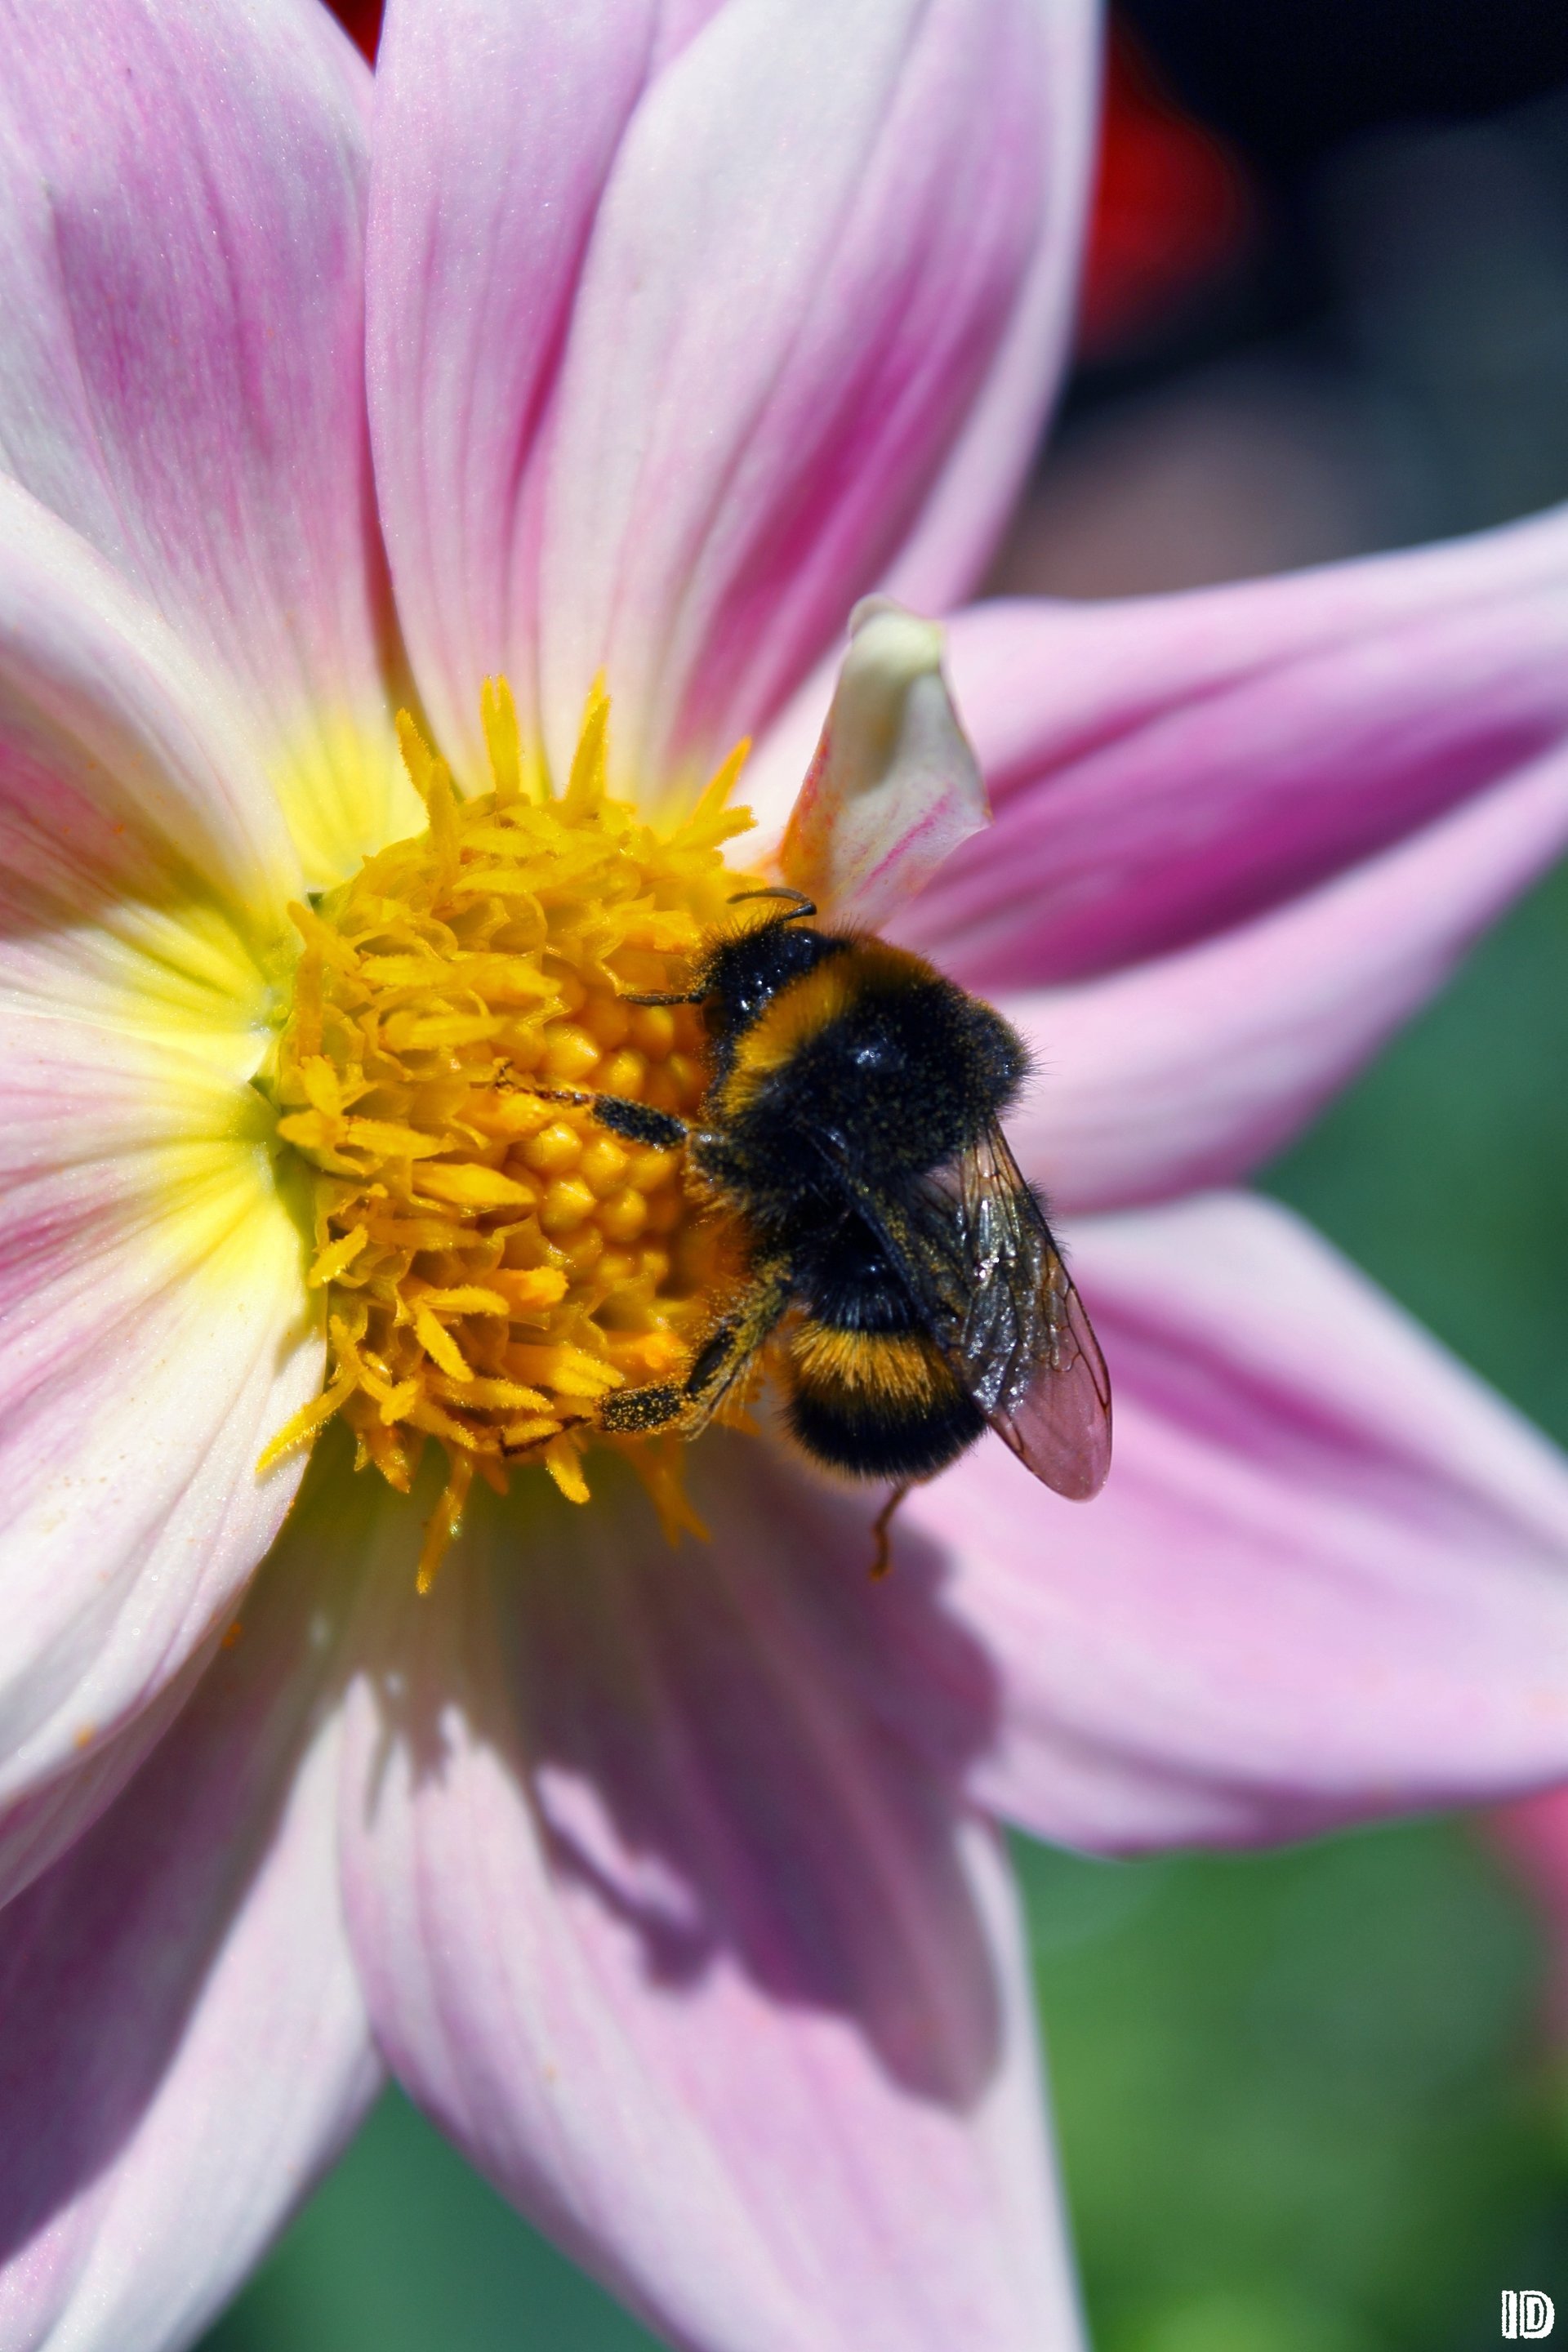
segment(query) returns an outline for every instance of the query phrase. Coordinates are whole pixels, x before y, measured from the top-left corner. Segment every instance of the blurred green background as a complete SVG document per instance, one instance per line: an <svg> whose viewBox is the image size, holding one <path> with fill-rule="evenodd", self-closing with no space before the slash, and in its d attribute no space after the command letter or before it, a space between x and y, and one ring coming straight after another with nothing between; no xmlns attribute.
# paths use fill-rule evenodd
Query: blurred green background
<svg viewBox="0 0 1568 2352"><path fill-rule="evenodd" d="M1544 2288L1568 2321L1568 2120L1534 2034L1543 1958L1534 1924L1469 1823L1426 1822L1340 1838L1282 1854L1112 1865L1019 1843L1068 2180L1099 2352L1465 2352L1498 2342L1500 2287ZM1269 1178L1270 1189L1308 1214L1561 1440L1568 1443L1568 876L1559 876L1486 942L1455 986ZM208 2338L206 2352L632 2352L652 2341L509 2211L402 2100L390 2096L243 2298Z"/></svg>

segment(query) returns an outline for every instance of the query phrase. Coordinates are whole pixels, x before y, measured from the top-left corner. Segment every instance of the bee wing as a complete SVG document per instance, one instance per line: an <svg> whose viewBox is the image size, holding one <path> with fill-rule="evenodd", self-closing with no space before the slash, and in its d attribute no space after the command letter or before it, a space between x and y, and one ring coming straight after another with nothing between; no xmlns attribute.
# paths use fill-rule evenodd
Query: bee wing
<svg viewBox="0 0 1568 2352"><path fill-rule="evenodd" d="M1066 1270L1039 1202L1024 1178L999 1126L991 1122L973 1145L910 1202L894 1203L858 1181L837 1138L826 1138L826 1152L847 1195L891 1255L924 1316L931 1335L994 1428L1037 1478L1065 1497L1088 1500L1100 1491L1109 1472L1112 1443L1110 1377L1089 1319Z"/></svg>
<svg viewBox="0 0 1568 2352"><path fill-rule="evenodd" d="M1021 1174L1000 1128L992 1124L953 1170L963 1298L960 1308L938 1325L935 1336L992 1425L1029 1469L1052 1489L1074 1500L1098 1494L1109 1472L1111 1445L1111 1400L1108 1370L1086 1311L1069 1278L1038 1202Z"/></svg>

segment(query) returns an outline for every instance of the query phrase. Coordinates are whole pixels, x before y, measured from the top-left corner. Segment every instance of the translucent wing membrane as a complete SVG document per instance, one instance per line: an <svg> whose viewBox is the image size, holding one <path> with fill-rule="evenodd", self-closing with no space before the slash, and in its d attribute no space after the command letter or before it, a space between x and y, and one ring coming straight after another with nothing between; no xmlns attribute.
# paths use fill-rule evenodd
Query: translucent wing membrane
<svg viewBox="0 0 1568 2352"><path fill-rule="evenodd" d="M1041 1207L1022 1175L999 1127L991 1122L970 1148L908 1200L893 1200L862 1184L838 1158L837 1171L866 1223L889 1249L932 1339L990 1423L1037 1477L1068 1499L1089 1499L1100 1491L1109 1471L1112 1444L1110 1376L1086 1310L1069 1279Z"/></svg>
<svg viewBox="0 0 1568 2352"><path fill-rule="evenodd" d="M1111 1408L1108 1370L1083 1305L1055 1252L1051 1253L1047 1277L1057 1299L1050 1348L1015 1404L1000 1406L987 1415L994 1428L1037 1477L1068 1499L1088 1500L1099 1492L1109 1474L1111 1448Z"/></svg>
<svg viewBox="0 0 1568 2352"><path fill-rule="evenodd" d="M1110 1468L1111 1422L1110 1379L1089 1320L1067 1273L1039 1203L1024 1179L999 1127L993 1122L957 1162L940 1197L953 1222L954 1279L933 1318L933 1332L993 1427L1037 1477L1067 1497L1085 1500L1100 1491Z"/></svg>

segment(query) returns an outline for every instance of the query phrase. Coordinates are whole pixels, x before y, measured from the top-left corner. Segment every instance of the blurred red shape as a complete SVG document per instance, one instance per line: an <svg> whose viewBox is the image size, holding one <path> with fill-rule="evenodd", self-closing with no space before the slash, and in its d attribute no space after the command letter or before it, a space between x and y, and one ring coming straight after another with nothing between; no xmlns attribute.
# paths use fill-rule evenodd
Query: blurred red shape
<svg viewBox="0 0 1568 2352"><path fill-rule="evenodd" d="M1161 324L1198 289L1226 273L1249 243L1256 212L1251 186L1238 156L1183 109L1166 89L1146 53L1124 26L1113 21L1110 37L1098 172L1077 331L1079 356L1102 358Z"/></svg>
<svg viewBox="0 0 1568 2352"><path fill-rule="evenodd" d="M1079 355L1102 358L1163 322L1189 295L1222 274L1249 241L1255 214L1250 186L1241 162L1217 137L1184 111L1164 85L1142 47L1123 24L1113 22L1110 37L1098 170L1078 325ZM333 12L366 57L374 61L384 0L329 0Z"/></svg>
<svg viewBox="0 0 1568 2352"><path fill-rule="evenodd" d="M366 57L374 62L381 29L384 0L329 0L331 10Z"/></svg>

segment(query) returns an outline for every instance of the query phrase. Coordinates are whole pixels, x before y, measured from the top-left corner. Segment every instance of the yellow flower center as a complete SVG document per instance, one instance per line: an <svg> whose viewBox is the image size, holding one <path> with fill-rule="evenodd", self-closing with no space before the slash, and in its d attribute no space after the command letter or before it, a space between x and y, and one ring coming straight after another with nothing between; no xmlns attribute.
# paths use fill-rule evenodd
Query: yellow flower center
<svg viewBox="0 0 1568 2352"><path fill-rule="evenodd" d="M324 1391L272 1442L268 1461L339 1413L354 1431L358 1461L407 1491L427 1438L445 1448L447 1483L426 1532L420 1581L426 1584L457 1527L475 1472L503 1494L513 1465L541 1461L568 1497L588 1499L582 1456L591 1440L634 1451L668 1526L694 1525L680 1496L678 1440L597 1439L596 1411L612 1390L679 1376L736 1266L733 1236L686 1191L683 1151L644 1149L596 1123L587 1097L602 1091L691 1118L706 1087L703 1032L697 1010L626 1001L687 985L696 950L752 879L724 866L721 845L752 821L724 805L746 750L731 754L686 822L663 835L605 792L606 698L595 690L564 795L524 777L512 701L504 681L486 684L483 708L494 790L464 802L405 713L398 721L405 761L429 814L426 833L383 850L315 908L292 910L305 944L273 1076L280 1135L312 1170L315 1244L309 1285L324 1293L330 1359Z"/></svg>

